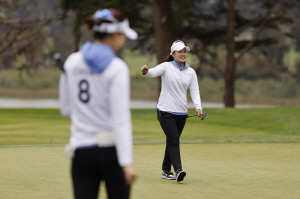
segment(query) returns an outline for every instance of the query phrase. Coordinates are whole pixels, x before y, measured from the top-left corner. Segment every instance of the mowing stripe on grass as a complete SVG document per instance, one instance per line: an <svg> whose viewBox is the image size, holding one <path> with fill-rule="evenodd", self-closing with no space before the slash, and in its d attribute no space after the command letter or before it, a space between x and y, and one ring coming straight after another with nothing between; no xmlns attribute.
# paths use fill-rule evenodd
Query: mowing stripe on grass
<svg viewBox="0 0 300 199"><path fill-rule="evenodd" d="M159 199L166 198L197 199L201 198L210 199L222 198L223 199L251 199L255 198L266 199L280 199L284 198L293 199L298 199L300 194L300 160L299 156L300 152L300 144L233 144L228 143L224 144L181 144L181 151L183 168L187 173L185 180L179 184L175 181L163 180L161 177L161 166L164 150L164 144L149 145L134 145L134 154L135 166L139 174L139 178L132 188L132 199ZM1 178L0 187L1 198L10 199L24 199L41 198L45 199L60 198L72 198L72 192L70 174L70 160L64 153L64 147L18 147L16 148L0 148L0 174ZM105 198L104 188L102 185L101 189L100 198Z"/></svg>

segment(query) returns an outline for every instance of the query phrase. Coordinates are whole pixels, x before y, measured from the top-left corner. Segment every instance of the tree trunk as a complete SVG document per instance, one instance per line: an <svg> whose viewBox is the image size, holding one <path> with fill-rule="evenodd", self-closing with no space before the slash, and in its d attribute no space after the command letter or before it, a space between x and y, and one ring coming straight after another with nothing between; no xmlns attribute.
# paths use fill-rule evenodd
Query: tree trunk
<svg viewBox="0 0 300 199"><path fill-rule="evenodd" d="M175 30L174 25L174 18L172 10L171 1L172 0L154 0L153 3L154 27L155 43L155 47L157 59L158 63L162 63L167 56L170 52L170 48L172 43L175 41L176 37L174 33ZM160 92L161 88L161 79L159 76L158 81L158 93Z"/></svg>
<svg viewBox="0 0 300 199"><path fill-rule="evenodd" d="M73 24L72 35L72 47L71 51L73 52L77 52L79 49L79 44L81 36L81 32L80 30L81 24L79 14L79 10L74 10Z"/></svg>
<svg viewBox="0 0 300 199"><path fill-rule="evenodd" d="M228 23L227 36L227 41L226 45L227 49L226 68L225 73L225 86L224 103L225 107L234 107L235 105L235 99L234 95L235 87L235 75L236 61L234 56L235 52L235 44L234 40L235 34L235 0L227 0L228 4L227 23Z"/></svg>

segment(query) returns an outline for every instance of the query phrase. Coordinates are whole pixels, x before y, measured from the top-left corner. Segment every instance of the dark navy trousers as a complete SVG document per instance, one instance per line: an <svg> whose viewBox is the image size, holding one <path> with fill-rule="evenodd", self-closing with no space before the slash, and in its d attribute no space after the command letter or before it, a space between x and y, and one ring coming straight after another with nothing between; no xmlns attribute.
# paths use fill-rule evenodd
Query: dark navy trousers
<svg viewBox="0 0 300 199"><path fill-rule="evenodd" d="M157 117L164 132L166 136L166 145L164 157L162 165L162 170L167 171L171 171L171 166L173 165L174 170L177 171L178 169L182 169L182 166L180 152L180 137L182 132L185 125L187 116L185 115L175 115L170 113L157 110Z"/></svg>
<svg viewBox="0 0 300 199"><path fill-rule="evenodd" d="M119 166L115 147L111 147L105 148L94 147L89 149L78 149L75 151L75 155L72 161L72 175L74 195L75 199L98 199L99 188L101 180L105 180L107 194L109 199L129 199L130 187L125 184L125 180L122 168Z"/></svg>

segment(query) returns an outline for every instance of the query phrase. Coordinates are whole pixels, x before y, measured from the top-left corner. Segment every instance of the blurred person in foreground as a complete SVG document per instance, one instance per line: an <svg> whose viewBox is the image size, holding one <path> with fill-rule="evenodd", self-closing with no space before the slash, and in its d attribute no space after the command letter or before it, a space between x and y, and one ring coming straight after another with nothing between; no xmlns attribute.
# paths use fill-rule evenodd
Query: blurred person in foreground
<svg viewBox="0 0 300 199"><path fill-rule="evenodd" d="M167 57L164 62L153 68L149 69L147 65L144 65L141 69L144 76L153 77L161 76L162 82L162 87L157 106L157 117L166 136L166 145L164 157L162 165L162 179L177 180L177 182L183 181L187 173L182 169L182 165L180 153L180 137L185 125L188 111L187 102L187 90L190 89L190 94L197 112L198 117L202 116L202 110L200 94L196 71L186 63L187 53L191 49L182 42L184 41L178 40L172 43L170 54ZM175 177L171 171L171 166L173 166L175 173Z"/></svg>
<svg viewBox="0 0 300 199"><path fill-rule="evenodd" d="M115 9L103 9L95 12L93 16L88 16L85 21L88 28L93 33L94 41L85 43L81 48L79 52L72 53L66 60L63 68L64 72L61 76L59 88L60 108L62 115L70 116L71 120L71 134L70 141L66 148L66 152L72 159L71 171L73 184L74 199L94 199L98 198L100 182L104 179L107 193L109 199L128 199L130 195L130 186L138 176L133 166L132 125L130 107L130 80L129 69L126 63L116 55L125 42L127 37L133 40L137 39L137 33L129 27L128 19L125 18L121 12Z"/></svg>

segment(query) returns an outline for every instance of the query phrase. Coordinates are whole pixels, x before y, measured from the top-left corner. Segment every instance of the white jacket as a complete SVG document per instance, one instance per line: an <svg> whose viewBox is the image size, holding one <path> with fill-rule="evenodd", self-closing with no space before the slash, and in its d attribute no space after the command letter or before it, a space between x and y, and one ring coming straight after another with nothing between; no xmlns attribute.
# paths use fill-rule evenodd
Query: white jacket
<svg viewBox="0 0 300 199"><path fill-rule="evenodd" d="M71 118L71 132L70 145L74 148L96 145L99 143L99 134L109 133L115 137L115 144L117 151L118 161L121 166L131 165L133 163L132 144L132 130L130 106L130 80L129 69L126 63L119 58L115 58L105 70L103 73L92 73L83 58L82 52L76 52L69 56L64 65L65 73L61 74L59 89L60 107L62 115L69 115Z"/></svg>
<svg viewBox="0 0 300 199"><path fill-rule="evenodd" d="M190 94L196 110L200 109L202 110L200 94L198 83L197 76L193 68L189 67L181 70L176 66L169 62L164 62L153 68L149 69L147 74L144 76L153 77L161 76L162 82L161 90L160 95L157 106L159 110L167 112L182 113L188 113L187 102L187 93L188 87L190 90Z"/></svg>

